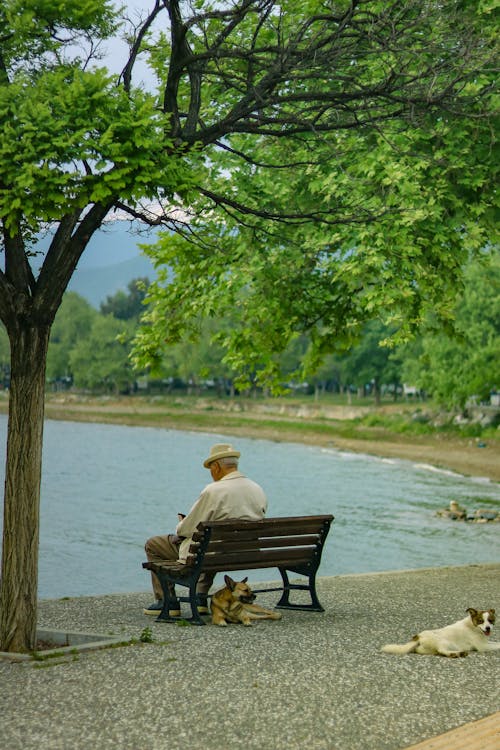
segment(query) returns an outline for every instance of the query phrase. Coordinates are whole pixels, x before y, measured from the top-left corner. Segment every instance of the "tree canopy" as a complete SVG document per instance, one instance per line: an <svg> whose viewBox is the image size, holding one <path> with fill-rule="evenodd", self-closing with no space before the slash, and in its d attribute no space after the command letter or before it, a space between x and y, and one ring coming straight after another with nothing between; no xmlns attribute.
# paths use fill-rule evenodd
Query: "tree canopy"
<svg viewBox="0 0 500 750"><path fill-rule="evenodd" d="M453 326L455 305L468 261L498 241L498 169L496 160L494 70L487 62L481 75L464 84L460 92L470 104L466 118L456 105L423 109L390 107L380 119L370 107L366 122L361 115L356 128L342 109L336 129L318 138L308 133L277 141L237 134L215 162L211 173L216 186L209 197L202 193L194 204L189 236L165 234L148 250L158 267L168 268L172 273L150 286L151 309L136 346L137 363L154 362L165 345L186 335L196 335L201 320L208 315L233 317L232 329L216 337L226 350L225 360L239 374L242 385L254 379L263 383L279 383L281 373L276 354L283 351L295 337L307 333L312 343L303 358L300 376L309 377L327 352L348 349L366 321L378 317L393 330L393 342L408 340L424 325L436 329ZM351 67L377 78L384 62L352 60L348 54L337 60L342 80ZM452 32L443 19L431 29L424 24L429 55L445 44L443 34ZM414 73L420 62L412 54L421 48L413 34L422 35L424 26L412 23L409 49ZM457 30L477 28L479 18L464 13ZM492 40L482 37L483 47L488 48ZM237 164L243 153L246 161Z"/></svg>
<svg viewBox="0 0 500 750"><path fill-rule="evenodd" d="M430 336L424 336L413 344L403 356L403 370L411 381L430 392L437 401L448 406L461 407L475 398L479 402L488 400L490 393L500 389L500 377L498 364L500 360L500 255L495 253L490 264L476 263L466 269L464 289L457 303L456 312L457 336L449 337L443 332Z"/></svg>

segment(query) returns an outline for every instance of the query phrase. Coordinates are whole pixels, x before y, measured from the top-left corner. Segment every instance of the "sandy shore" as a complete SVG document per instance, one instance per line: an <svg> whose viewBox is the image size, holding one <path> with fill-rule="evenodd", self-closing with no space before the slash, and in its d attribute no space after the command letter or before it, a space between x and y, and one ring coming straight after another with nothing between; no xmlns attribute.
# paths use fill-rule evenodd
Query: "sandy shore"
<svg viewBox="0 0 500 750"><path fill-rule="evenodd" d="M45 414L47 419L123 424L133 426L149 426L227 435L315 445L390 458L398 458L430 465L469 476L483 477L500 483L500 437L483 441L472 438L458 438L445 432L417 436L392 433L382 428L374 428L371 432L364 427L362 435L345 436L345 430L339 429L339 425L373 411L373 407L338 406L321 409L296 405L290 408L278 405L270 407L268 403L235 401L199 398L192 400L139 397L90 397L71 394L52 394L47 397ZM0 400L0 414L9 411L7 398Z"/></svg>
<svg viewBox="0 0 500 750"><path fill-rule="evenodd" d="M282 407L273 411L267 406L260 404L231 405L230 400L220 403L215 400L200 399L189 403L188 408L182 399L120 398L97 399L54 394L46 400L46 418L66 420L105 422L207 432L225 433L229 435L317 445L428 464L470 476L483 477L500 483L500 439L481 441L470 438L457 438L445 433L420 436L398 435L377 428L371 437L344 437L336 427L340 422L353 419L366 411L366 407L333 407L320 416L312 409L295 410L293 414L284 412Z"/></svg>

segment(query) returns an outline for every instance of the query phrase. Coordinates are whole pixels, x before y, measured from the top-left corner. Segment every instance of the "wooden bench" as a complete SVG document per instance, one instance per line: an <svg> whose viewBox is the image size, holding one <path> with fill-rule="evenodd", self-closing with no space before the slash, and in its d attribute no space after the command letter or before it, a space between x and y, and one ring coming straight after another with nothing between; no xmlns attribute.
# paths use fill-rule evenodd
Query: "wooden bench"
<svg viewBox="0 0 500 750"><path fill-rule="evenodd" d="M324 611L317 597L315 582L323 548L333 517L332 515L271 518L255 521L229 520L199 524L193 537L186 563L165 561L161 563L143 562L143 568L152 571L157 575L163 590L163 608L156 621L175 621L179 619L170 617L169 584L180 585L189 588L189 596L177 598L190 603L192 615L190 622L200 625L205 624L198 611L196 589L201 572L224 572L278 567L283 583L279 588L253 589L254 592L281 591L282 595L276 607L320 612ZM289 599L291 590L304 590L310 593L310 604L291 603ZM307 582L291 583L287 575L291 572L307 578Z"/></svg>

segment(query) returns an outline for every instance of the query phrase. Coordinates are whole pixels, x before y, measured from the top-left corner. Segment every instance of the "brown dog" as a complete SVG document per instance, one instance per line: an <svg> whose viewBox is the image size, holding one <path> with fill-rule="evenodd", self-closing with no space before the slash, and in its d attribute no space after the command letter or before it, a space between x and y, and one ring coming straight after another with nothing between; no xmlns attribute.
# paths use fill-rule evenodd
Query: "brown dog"
<svg viewBox="0 0 500 750"><path fill-rule="evenodd" d="M281 620L281 613L271 611L253 603L256 598L247 583L246 577L240 582L236 582L227 575L223 576L227 586L214 594L211 600L212 624L226 627L228 622L235 623L241 622L246 626L252 626L252 620L267 619Z"/></svg>

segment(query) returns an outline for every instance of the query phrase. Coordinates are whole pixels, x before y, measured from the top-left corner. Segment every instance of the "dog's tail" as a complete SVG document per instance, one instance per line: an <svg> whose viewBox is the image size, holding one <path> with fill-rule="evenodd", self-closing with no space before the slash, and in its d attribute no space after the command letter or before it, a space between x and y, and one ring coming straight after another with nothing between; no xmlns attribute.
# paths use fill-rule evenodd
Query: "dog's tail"
<svg viewBox="0 0 500 750"><path fill-rule="evenodd" d="M388 644L382 647L381 651L387 653L399 655L403 655L413 653L416 649L418 645L418 638L416 637L409 642L404 644Z"/></svg>

